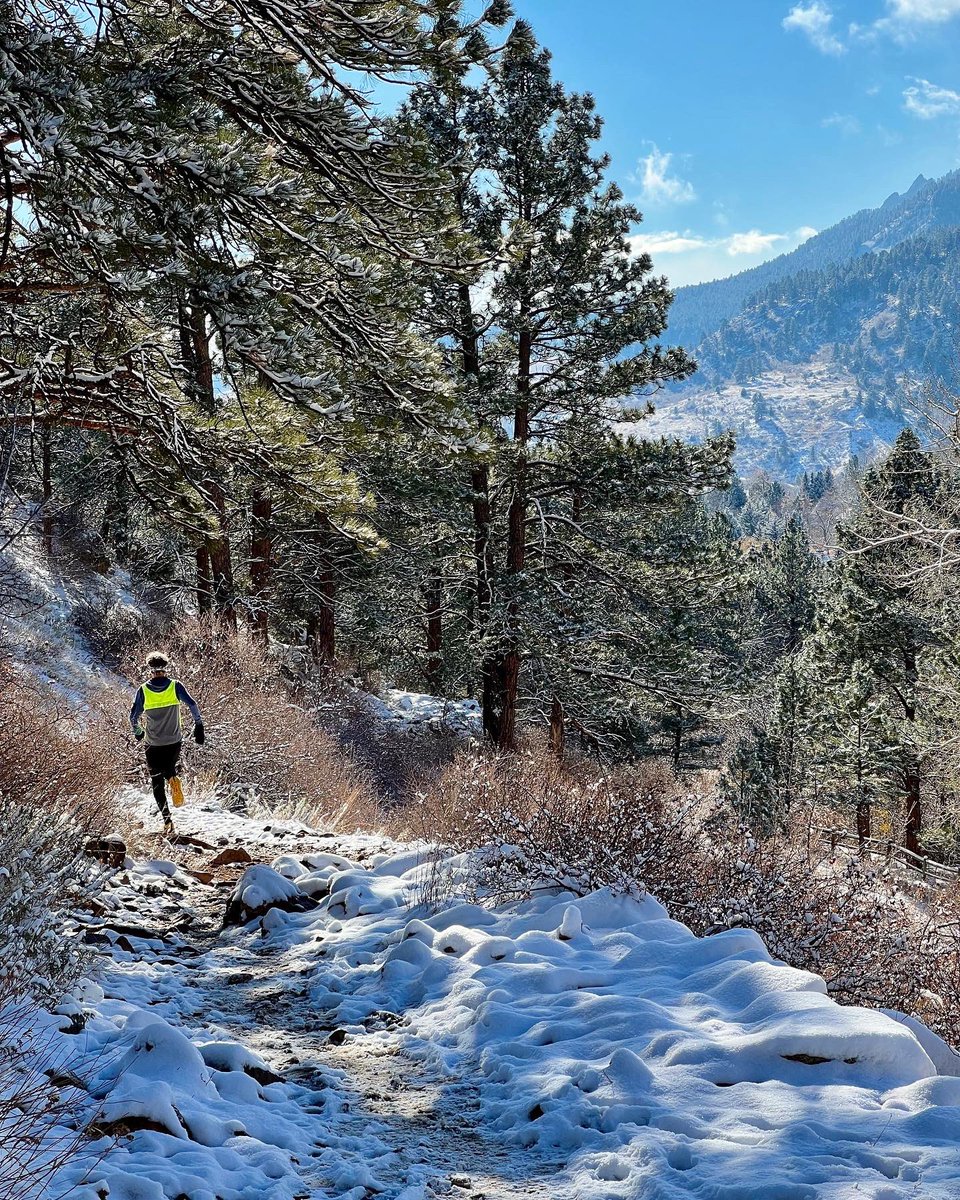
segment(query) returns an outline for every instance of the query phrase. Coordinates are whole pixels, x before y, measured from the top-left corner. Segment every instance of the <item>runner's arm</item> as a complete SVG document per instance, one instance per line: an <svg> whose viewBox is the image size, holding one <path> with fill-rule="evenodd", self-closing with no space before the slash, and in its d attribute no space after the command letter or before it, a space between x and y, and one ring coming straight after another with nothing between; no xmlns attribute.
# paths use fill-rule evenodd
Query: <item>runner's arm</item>
<svg viewBox="0 0 960 1200"><path fill-rule="evenodd" d="M187 706L193 718L195 724L202 724L202 718L199 707L196 702L183 685L178 680L176 683L176 695L179 702Z"/></svg>
<svg viewBox="0 0 960 1200"><path fill-rule="evenodd" d="M139 726L140 718L144 710L144 702L143 689L138 687L130 713L129 717L131 726L135 732Z"/></svg>

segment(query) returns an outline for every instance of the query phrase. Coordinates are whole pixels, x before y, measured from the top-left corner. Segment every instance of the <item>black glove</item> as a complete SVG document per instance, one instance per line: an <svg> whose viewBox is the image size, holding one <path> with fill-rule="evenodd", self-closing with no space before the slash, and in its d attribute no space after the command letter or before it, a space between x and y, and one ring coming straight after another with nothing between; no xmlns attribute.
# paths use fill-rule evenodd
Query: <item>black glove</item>
<svg viewBox="0 0 960 1200"><path fill-rule="evenodd" d="M141 728L136 728L134 731L135 737L138 742L142 740L145 735L145 731Z"/></svg>
<svg viewBox="0 0 960 1200"><path fill-rule="evenodd" d="M195 742L199 745L203 745L205 741L205 734L204 727L202 722L197 722L194 727L193 734Z"/></svg>

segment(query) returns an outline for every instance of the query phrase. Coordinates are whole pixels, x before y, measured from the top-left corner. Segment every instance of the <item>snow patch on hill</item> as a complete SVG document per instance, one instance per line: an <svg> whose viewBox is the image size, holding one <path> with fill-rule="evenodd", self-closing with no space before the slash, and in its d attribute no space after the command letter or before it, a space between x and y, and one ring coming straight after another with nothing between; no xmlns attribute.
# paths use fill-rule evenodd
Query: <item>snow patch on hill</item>
<svg viewBox="0 0 960 1200"><path fill-rule="evenodd" d="M855 454L864 465L889 449L903 425L888 419L868 419L857 407L858 384L852 374L825 355L803 365L789 365L752 376L741 382L725 382L712 387L694 385L678 393L663 393L657 400L657 412L636 425L627 423L618 427L620 434L636 433L645 438L664 437L700 441L716 433L733 430L738 441L733 462L744 478L761 468L788 481L826 466L838 472Z"/></svg>
<svg viewBox="0 0 960 1200"><path fill-rule="evenodd" d="M75 704L92 689L114 679L88 645L76 617L86 607L112 610L133 620L142 617L145 605L135 593L129 573L115 567L103 574L77 564L72 571L63 568L63 559L54 567L44 552L37 529L24 518L22 531L0 550L0 595L4 620L0 624L0 647L41 683L50 685Z"/></svg>

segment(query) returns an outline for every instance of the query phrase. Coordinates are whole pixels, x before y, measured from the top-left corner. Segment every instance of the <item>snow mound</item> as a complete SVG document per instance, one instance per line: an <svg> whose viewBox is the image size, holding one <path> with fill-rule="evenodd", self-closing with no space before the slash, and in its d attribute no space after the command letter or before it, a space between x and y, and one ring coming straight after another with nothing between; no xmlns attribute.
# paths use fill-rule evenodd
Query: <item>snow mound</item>
<svg viewBox="0 0 960 1200"><path fill-rule="evenodd" d="M313 906L313 901L306 895L288 878L270 867L263 865L248 867L233 892L227 907L225 924L244 924L274 909L286 911L300 911Z"/></svg>
<svg viewBox="0 0 960 1200"><path fill-rule="evenodd" d="M601 891L582 898L554 894L495 911L464 902L439 913L409 910L425 868L389 854L367 870L355 869L333 879L327 911L312 918L323 931L325 958L310 988L313 1004L343 1026L356 1029L384 1010L404 1015L403 1049L457 1078L472 1061L483 1074L479 1117L496 1138L564 1160L583 1198L707 1195L739 1200L851 1195L906 1200L921 1177L929 1197L958 1196L953 1141L960 1133L960 1079L938 1076L938 1065L951 1067L950 1052L924 1029L880 1012L835 1004L821 979L772 959L756 933L736 929L699 939L650 897L638 900ZM370 896L370 905L344 903L344 898Z"/></svg>

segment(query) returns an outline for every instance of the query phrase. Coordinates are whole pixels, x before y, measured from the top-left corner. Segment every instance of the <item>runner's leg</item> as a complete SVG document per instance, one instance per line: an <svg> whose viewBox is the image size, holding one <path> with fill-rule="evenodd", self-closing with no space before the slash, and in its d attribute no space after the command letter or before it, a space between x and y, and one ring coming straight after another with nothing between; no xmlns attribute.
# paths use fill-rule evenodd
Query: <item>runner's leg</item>
<svg viewBox="0 0 960 1200"><path fill-rule="evenodd" d="M146 759L151 778L151 783L154 797L161 815L165 822L169 822L171 818L166 795L165 781L167 777L165 773L169 747L159 746L147 746L146 751Z"/></svg>

